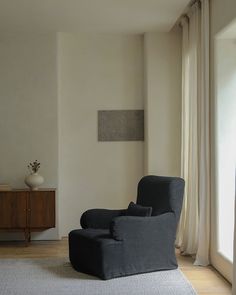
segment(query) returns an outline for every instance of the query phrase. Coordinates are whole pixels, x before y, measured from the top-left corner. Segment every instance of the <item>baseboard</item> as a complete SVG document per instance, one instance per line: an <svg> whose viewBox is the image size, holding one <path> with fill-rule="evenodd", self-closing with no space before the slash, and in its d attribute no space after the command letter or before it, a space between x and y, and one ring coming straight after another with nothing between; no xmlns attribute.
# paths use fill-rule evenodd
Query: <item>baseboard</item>
<svg viewBox="0 0 236 295"><path fill-rule="evenodd" d="M32 241L49 240L60 240L61 238L58 233L58 230L56 228L52 229L46 230L42 232L35 232L31 233L31 239ZM18 231L20 232L0 232L0 241L24 241L25 239L23 230L22 232Z"/></svg>

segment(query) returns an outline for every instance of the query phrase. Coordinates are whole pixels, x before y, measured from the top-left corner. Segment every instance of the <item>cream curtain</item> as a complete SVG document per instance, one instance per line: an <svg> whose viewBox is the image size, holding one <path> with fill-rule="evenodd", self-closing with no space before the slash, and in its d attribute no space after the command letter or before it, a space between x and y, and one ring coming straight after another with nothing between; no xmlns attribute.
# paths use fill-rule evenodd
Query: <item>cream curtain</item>
<svg viewBox="0 0 236 295"><path fill-rule="evenodd" d="M182 55L182 136L181 163L181 173L186 182L185 195L182 213L177 238L177 244L183 254L196 255L195 265L209 265L209 246L210 224L210 191L209 187L210 183L210 166L209 159L210 155L209 130L209 29L209 5L208 0L203 0L195 3L191 8L188 14L182 21L183 38Z"/></svg>

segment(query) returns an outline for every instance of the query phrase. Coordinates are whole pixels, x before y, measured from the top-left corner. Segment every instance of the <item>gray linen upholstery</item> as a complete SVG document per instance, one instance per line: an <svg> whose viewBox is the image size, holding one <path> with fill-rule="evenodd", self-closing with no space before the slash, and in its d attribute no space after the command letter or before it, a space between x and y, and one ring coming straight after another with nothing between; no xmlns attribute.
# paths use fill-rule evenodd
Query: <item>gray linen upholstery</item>
<svg viewBox="0 0 236 295"><path fill-rule="evenodd" d="M92 209L85 211L82 215L80 221L81 227L85 229L85 228L104 229L109 229L111 220L115 217L121 216L125 215L127 210L126 209L120 210L97 209L96 209Z"/></svg>
<svg viewBox="0 0 236 295"><path fill-rule="evenodd" d="M103 279L109 279L122 276L153 271L173 269L177 268L177 264L174 246L177 226L181 210L184 188L184 179L173 177L145 176L139 182L138 187L137 204L146 207L152 207L152 216L148 217L132 216L127 216L127 209L117 210L96 209L86 211L81 218L81 225L83 229L72 230L69 234L69 253L71 264L76 270L97 276Z"/></svg>
<svg viewBox="0 0 236 295"><path fill-rule="evenodd" d="M148 217L152 215L152 207L146 207L139 205L135 204L134 202L130 202L130 203L126 212L126 215L129 216L137 216Z"/></svg>

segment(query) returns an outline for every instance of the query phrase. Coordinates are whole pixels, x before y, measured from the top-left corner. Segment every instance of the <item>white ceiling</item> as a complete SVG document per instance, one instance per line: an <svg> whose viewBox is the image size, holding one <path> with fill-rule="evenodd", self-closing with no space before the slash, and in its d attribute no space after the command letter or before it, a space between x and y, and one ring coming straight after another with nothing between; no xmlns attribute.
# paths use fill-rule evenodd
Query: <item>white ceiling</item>
<svg viewBox="0 0 236 295"><path fill-rule="evenodd" d="M185 8L190 0L0 0L0 32L17 32L21 31L32 32L43 32L54 31L67 32L86 31L109 32L136 33L141 33L151 31L169 31Z"/></svg>

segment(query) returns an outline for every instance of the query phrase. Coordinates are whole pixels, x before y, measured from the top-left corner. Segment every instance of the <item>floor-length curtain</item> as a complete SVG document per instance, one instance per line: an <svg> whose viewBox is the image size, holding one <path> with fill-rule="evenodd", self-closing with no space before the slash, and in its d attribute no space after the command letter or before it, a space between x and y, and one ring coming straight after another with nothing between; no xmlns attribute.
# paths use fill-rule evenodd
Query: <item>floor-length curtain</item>
<svg viewBox="0 0 236 295"><path fill-rule="evenodd" d="M185 177L188 173L188 165L187 161L183 161L183 155L188 158L189 149L188 148L189 120L189 113L188 111L189 107L188 103L189 99L189 34L188 17L186 16L181 19L182 35L182 124L181 128L182 132L181 141L181 176L185 179ZM183 202L182 211L179 223L178 234L177 233L176 245L181 248L182 245L182 252L183 250L183 245L184 231L186 226L186 222L189 217L188 212L189 203L187 197L186 197L188 189L188 181L185 184L185 196Z"/></svg>
<svg viewBox="0 0 236 295"><path fill-rule="evenodd" d="M182 137L181 160L181 173L186 182L184 203L177 238L177 244L183 254L196 254L196 259L195 264L200 265L207 265L209 261L210 207L209 209L210 192L209 188L210 182L210 173L209 152L210 148L209 139L209 38L209 5L208 0L203 0L195 3L191 8L188 14L181 23L183 32L182 61L183 80L182 87Z"/></svg>

